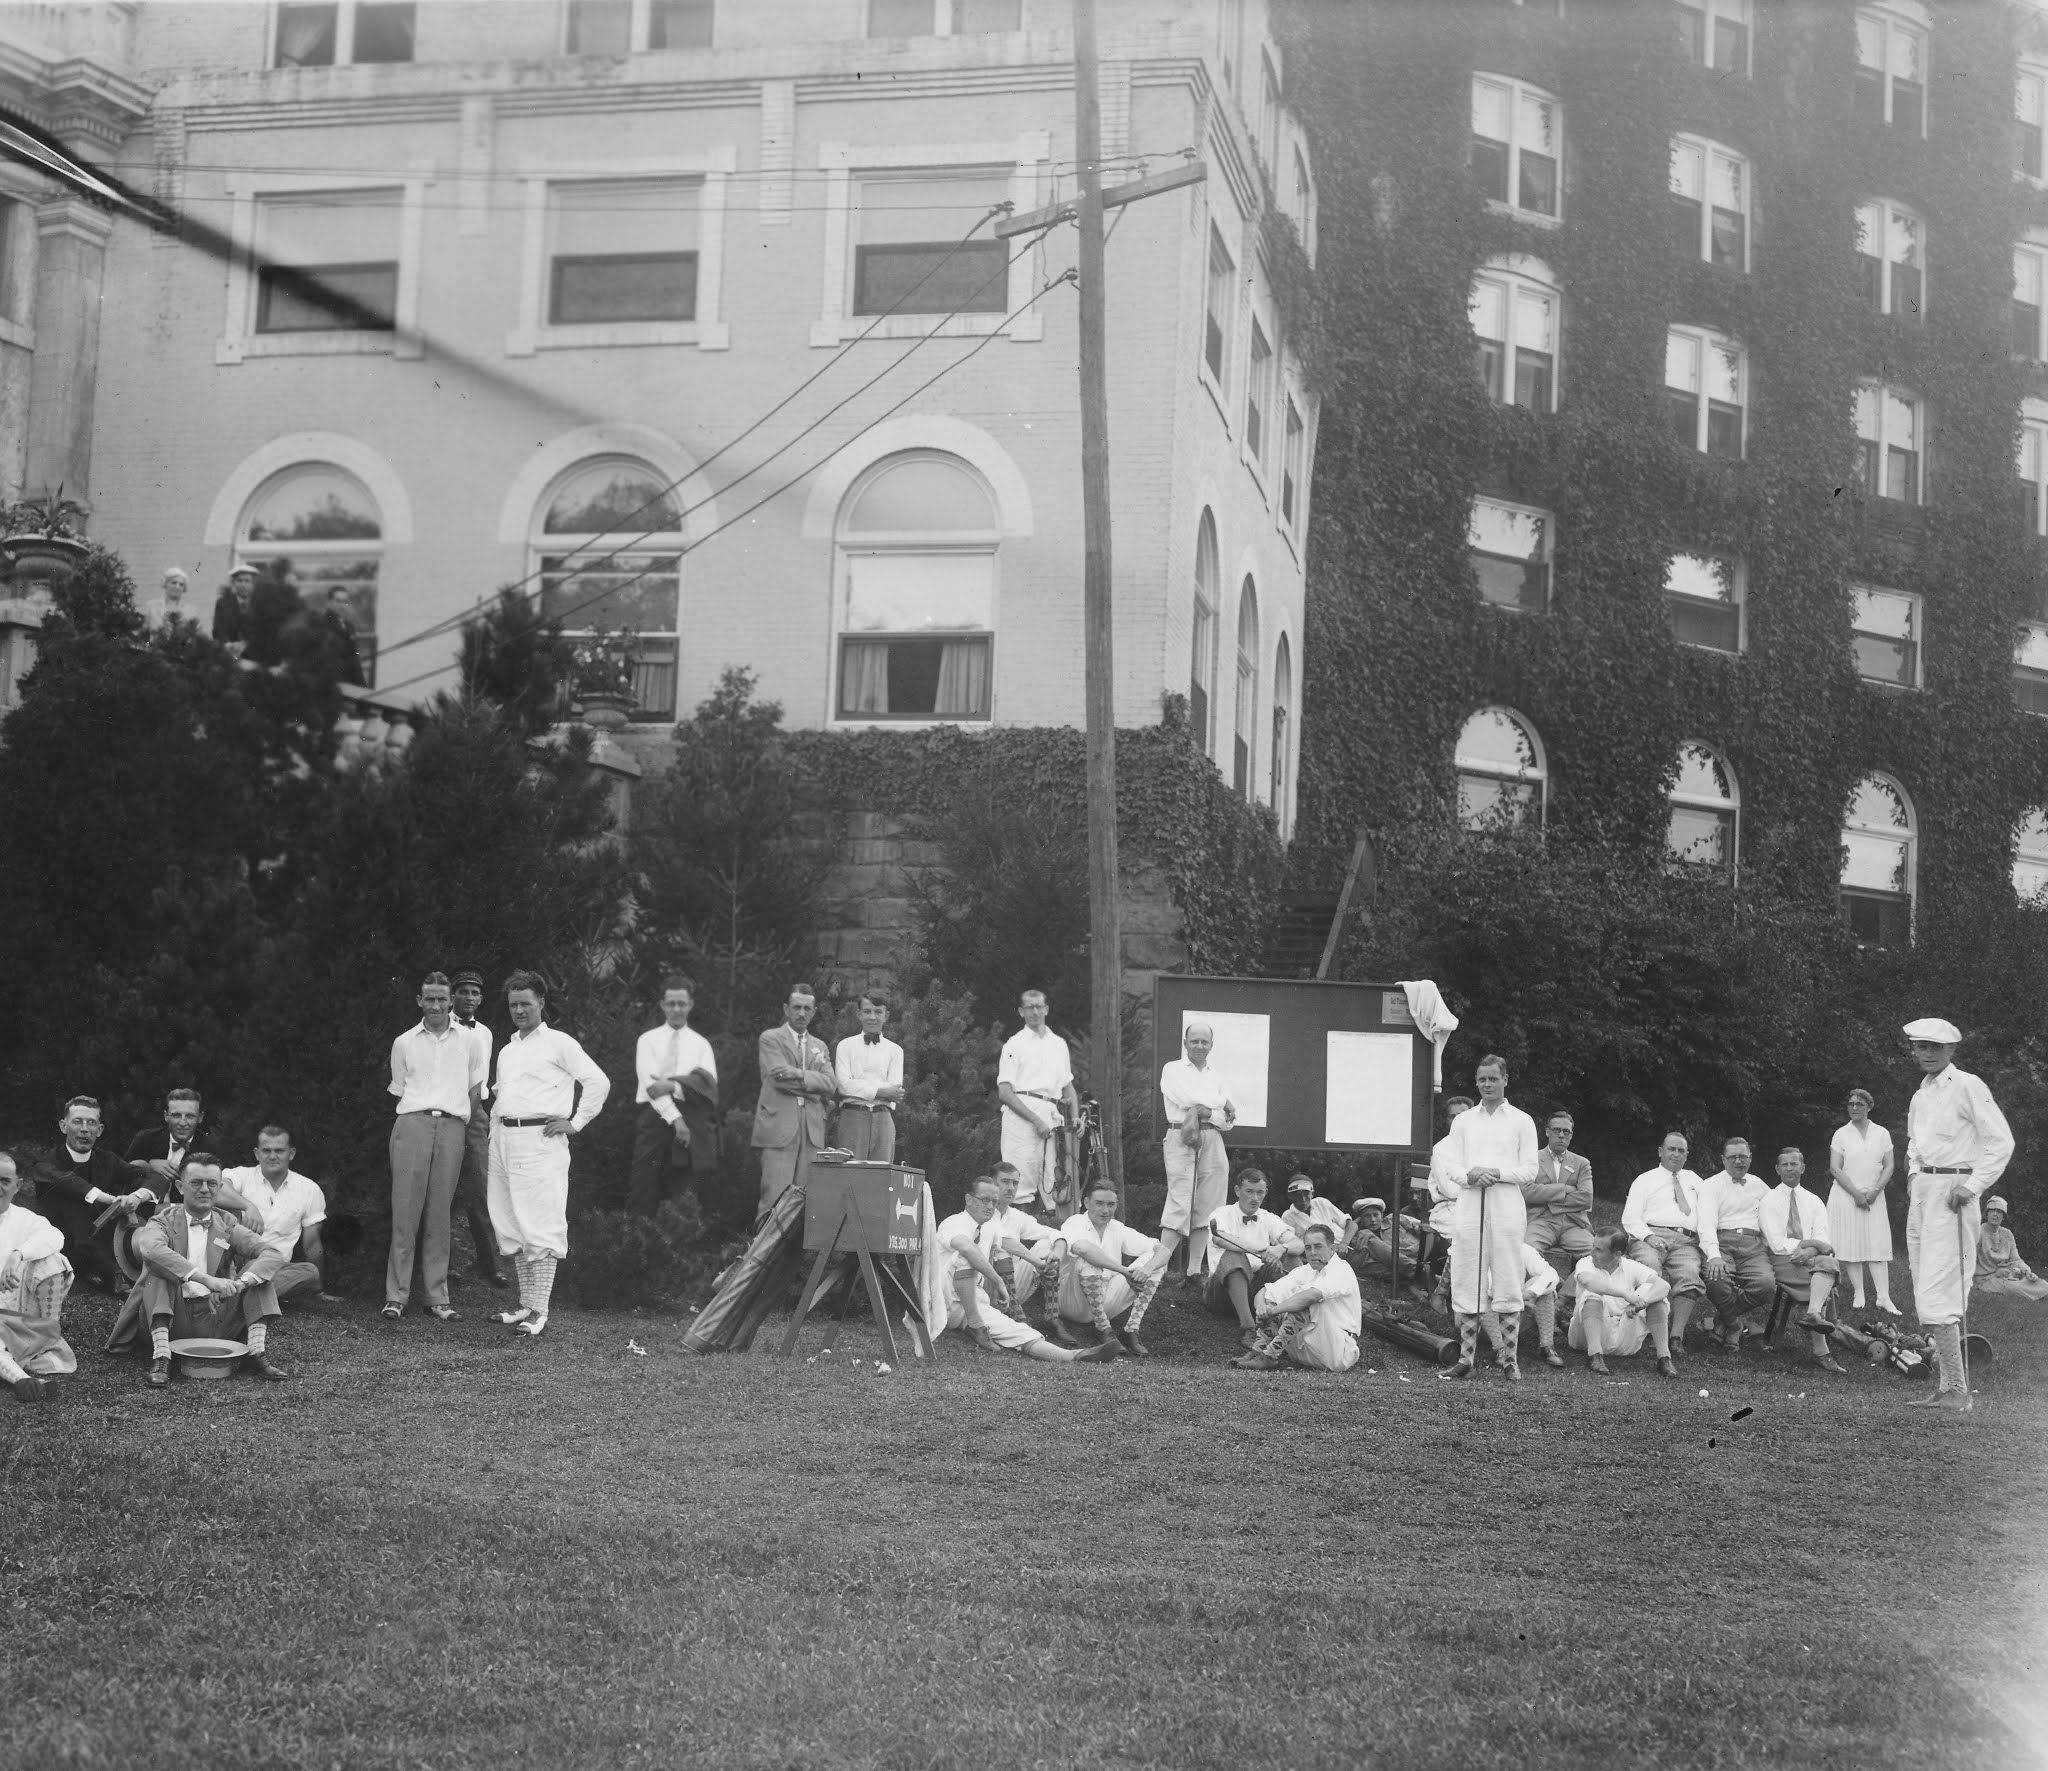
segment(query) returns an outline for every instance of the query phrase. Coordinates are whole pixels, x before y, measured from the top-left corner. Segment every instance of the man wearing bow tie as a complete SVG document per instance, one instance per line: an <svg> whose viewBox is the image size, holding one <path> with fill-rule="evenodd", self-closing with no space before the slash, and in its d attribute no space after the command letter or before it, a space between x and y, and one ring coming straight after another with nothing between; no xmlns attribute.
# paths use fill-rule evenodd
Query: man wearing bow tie
<svg viewBox="0 0 2048 1771"><path fill-rule="evenodd" d="M785 1002L785 1023L761 1034L756 1047L761 1082L751 1143L761 1152L760 1207L757 1223L765 1219L778 1197L806 1174L812 1153L825 1145L827 1105L839 1092L830 1051L808 1031L816 1012L815 993L807 982L793 985Z"/></svg>
<svg viewBox="0 0 2048 1771"><path fill-rule="evenodd" d="M171 1089L166 1098L162 1125L137 1133L126 1148L125 1158L140 1182L169 1199L186 1154L192 1148L202 1119L203 1106L201 1094L190 1088Z"/></svg>
<svg viewBox="0 0 2048 1771"><path fill-rule="evenodd" d="M857 1160L893 1161L895 1149L894 1103L904 1099L904 1053L900 1046L882 1035L889 1011L885 996L865 990L859 1000L860 1032L842 1039L836 1048L834 1069L841 1103L836 1132L838 1142Z"/></svg>
<svg viewBox="0 0 2048 1771"><path fill-rule="evenodd" d="M694 981L680 974L664 979L661 1001L663 1024L640 1035L636 1046L637 1100L635 1141L629 1168L629 1209L651 1217L663 1203L678 1196L688 1176L717 1169L720 1158L716 1056L708 1040L688 1025L694 1001Z"/></svg>

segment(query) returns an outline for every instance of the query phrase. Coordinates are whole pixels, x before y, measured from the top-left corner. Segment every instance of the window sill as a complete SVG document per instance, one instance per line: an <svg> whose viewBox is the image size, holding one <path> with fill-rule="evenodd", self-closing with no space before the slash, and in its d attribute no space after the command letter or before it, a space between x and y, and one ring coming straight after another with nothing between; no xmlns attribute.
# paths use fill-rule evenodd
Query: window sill
<svg viewBox="0 0 2048 1771"><path fill-rule="evenodd" d="M912 340L926 338L985 338L1000 334L1017 343L1042 341L1044 330L1043 315L1029 311L1006 322L1006 314L962 314L949 317L917 314L826 318L813 323L808 341L813 348L831 348L864 337L873 340Z"/></svg>
<svg viewBox="0 0 2048 1771"><path fill-rule="evenodd" d="M33 325L28 322L0 318L0 344L7 344L32 352L35 348L35 334Z"/></svg>
<svg viewBox="0 0 2048 1771"><path fill-rule="evenodd" d="M1226 398L1204 359L1198 367L1198 381L1210 399L1227 438L1235 435Z"/></svg>
<svg viewBox="0 0 2048 1771"><path fill-rule="evenodd" d="M990 729L994 723L994 715L979 716L889 715L833 715L829 722L830 729L840 730L922 730L942 728L957 728L973 730Z"/></svg>
<svg viewBox="0 0 2048 1771"><path fill-rule="evenodd" d="M1859 676L1858 680L1861 684L1884 692L1906 695L1924 693L1924 685L1920 683L1904 683L1890 679L1878 679Z"/></svg>
<svg viewBox="0 0 2048 1771"><path fill-rule="evenodd" d="M1721 647L1704 642L1683 640L1674 636L1674 643L1687 650L1697 651L1716 657L1731 659L1739 659L1746 655L1746 647L1739 645L1734 649Z"/></svg>
<svg viewBox="0 0 2048 1771"><path fill-rule="evenodd" d="M1265 471L1257 459L1247 450L1240 450L1240 458L1250 476L1263 504L1270 510L1273 504L1272 496Z"/></svg>
<svg viewBox="0 0 2048 1771"><path fill-rule="evenodd" d="M1562 215L1547 215L1488 197L1484 202L1489 213L1545 230L1560 230L1563 225Z"/></svg>
<svg viewBox="0 0 2048 1771"><path fill-rule="evenodd" d="M524 357L544 350L692 345L701 350L724 350L730 346L730 327L721 322L671 321L634 321L543 326L529 330L516 329L506 335L505 351L508 356Z"/></svg>
<svg viewBox="0 0 2048 1771"><path fill-rule="evenodd" d="M222 366L238 364L251 357L261 358L384 355L403 360L419 360L423 355L423 338L417 334L380 330L363 330L297 334L258 334L240 338L224 337L217 341L215 359Z"/></svg>

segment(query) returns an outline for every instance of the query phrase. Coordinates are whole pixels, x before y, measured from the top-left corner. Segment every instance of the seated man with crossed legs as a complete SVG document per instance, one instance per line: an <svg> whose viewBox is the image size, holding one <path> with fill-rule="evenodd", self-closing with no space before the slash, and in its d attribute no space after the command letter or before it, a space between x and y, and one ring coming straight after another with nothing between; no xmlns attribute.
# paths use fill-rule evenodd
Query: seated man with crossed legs
<svg viewBox="0 0 2048 1771"><path fill-rule="evenodd" d="M1595 1252L1581 1259L1575 1270L1577 1300L1569 1331L1569 1345L1587 1353L1590 1370L1607 1376L1606 1352L1629 1356L1641 1347L1646 1324L1654 1345L1660 1374L1670 1379L1679 1376L1670 1352L1670 1283L1628 1254L1632 1241L1629 1231L1617 1230L1596 1241Z"/></svg>
<svg viewBox="0 0 2048 1771"><path fill-rule="evenodd" d="M1814 1360L1823 1369L1846 1376L1845 1368L1832 1356L1830 1340L1835 1325L1823 1313L1839 1279L1839 1265L1834 1255L1827 1206L1817 1195L1803 1188L1804 1156L1796 1146L1782 1148L1774 1164L1781 1184L1766 1193L1760 1208L1761 1232L1768 1249L1777 1287L1806 1304L1797 1326L1808 1331Z"/></svg>
<svg viewBox="0 0 2048 1771"><path fill-rule="evenodd" d="M1316 1370L1345 1371L1358 1363L1361 1302L1356 1275L1347 1263L1335 1258L1335 1241L1328 1225L1315 1222L1302 1231L1303 1263L1260 1290L1255 1304L1260 1327L1250 1350L1230 1362L1241 1369L1271 1370L1289 1363Z"/></svg>
<svg viewBox="0 0 2048 1771"><path fill-rule="evenodd" d="M1092 1323L1099 1343L1119 1342L1132 1355L1145 1358L1149 1353L1137 1332L1165 1274L1165 1254L1159 1242L1126 1226L1116 1217L1117 1195L1113 1185L1099 1183L1085 1196L1084 1211L1068 1218L1061 1226L1053 1248L1062 1258L1056 1313L1068 1323ZM1119 1315L1125 1317L1121 1329L1112 1327Z"/></svg>
<svg viewBox="0 0 2048 1771"><path fill-rule="evenodd" d="M1251 1347L1258 1333L1252 1299L1259 1287L1283 1276L1285 1255L1302 1253L1302 1242L1279 1216L1262 1209L1268 1183L1262 1171L1247 1167L1236 1176L1236 1203L1218 1208L1210 1222L1211 1262L1203 1293L1204 1303L1213 1316L1236 1316L1243 1345Z"/></svg>
<svg viewBox="0 0 2048 1771"><path fill-rule="evenodd" d="M1071 1338L1057 1312L1054 1297L1058 1287L1060 1260L1054 1252L1057 1231L1014 1204L1021 1176L1015 1165L1000 1162L991 1172L999 1192L992 1264L1008 1289L1010 1314L1018 1321L1026 1321L1025 1304L1035 1293L1041 1300L1053 1332L1063 1340Z"/></svg>
<svg viewBox="0 0 2048 1771"><path fill-rule="evenodd" d="M968 1186L963 1211L946 1219L937 1228L938 1241L951 1281L946 1327L965 1330L978 1346L1016 1351L1043 1363L1102 1362L1115 1357L1116 1345L1111 1339L1081 1351L1054 1346L1037 1330L1005 1313L1009 1293L989 1260L1000 1212L998 1184L991 1176L979 1176Z"/></svg>

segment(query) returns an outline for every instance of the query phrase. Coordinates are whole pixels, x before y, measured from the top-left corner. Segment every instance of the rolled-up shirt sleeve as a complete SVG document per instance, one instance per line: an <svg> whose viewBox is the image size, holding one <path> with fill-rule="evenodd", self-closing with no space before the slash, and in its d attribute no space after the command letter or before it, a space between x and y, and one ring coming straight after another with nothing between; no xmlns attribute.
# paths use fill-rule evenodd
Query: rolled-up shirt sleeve
<svg viewBox="0 0 2048 1771"><path fill-rule="evenodd" d="M1967 1079L1964 1093L1966 1110L1978 1133L1978 1150L1973 1160L1969 1184L1972 1192L1980 1197L2002 1176L2014 1152L2015 1143L2008 1121L1985 1083L1973 1076Z"/></svg>

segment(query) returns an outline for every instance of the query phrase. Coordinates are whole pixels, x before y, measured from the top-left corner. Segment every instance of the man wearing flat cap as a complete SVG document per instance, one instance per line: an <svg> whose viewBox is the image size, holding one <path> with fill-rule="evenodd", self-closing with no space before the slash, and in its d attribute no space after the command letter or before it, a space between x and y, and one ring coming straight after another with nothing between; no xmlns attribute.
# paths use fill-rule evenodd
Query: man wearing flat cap
<svg viewBox="0 0 2048 1771"><path fill-rule="evenodd" d="M1908 1023L1903 1029L1923 1075L1908 1112L1907 1165L1910 1178L1906 1238L1917 1316L1933 1341L1939 1377L1935 1392L1910 1403L1965 1412L1972 1407L1963 1355L1961 1329L1981 1225L1981 1199L1997 1181L2010 1159L2015 1145L2006 1118L1981 1079L1954 1066L1954 1052L1963 1035L1951 1022L1931 1016Z"/></svg>

